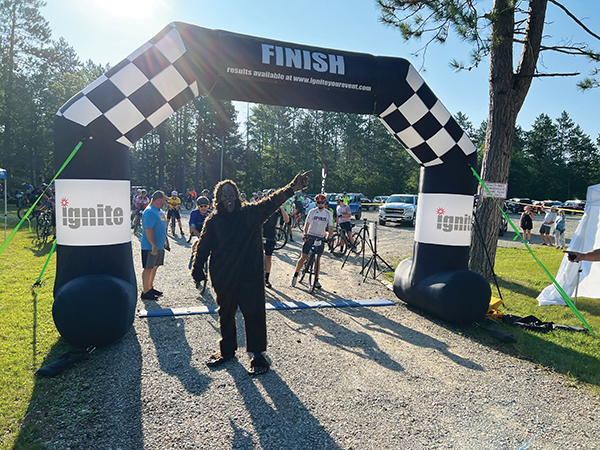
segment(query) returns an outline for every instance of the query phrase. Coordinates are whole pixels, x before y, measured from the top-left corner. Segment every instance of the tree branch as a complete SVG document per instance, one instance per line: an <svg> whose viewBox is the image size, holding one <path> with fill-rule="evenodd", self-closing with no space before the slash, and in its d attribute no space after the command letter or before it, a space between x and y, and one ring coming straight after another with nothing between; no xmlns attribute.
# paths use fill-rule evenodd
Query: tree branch
<svg viewBox="0 0 600 450"><path fill-rule="evenodd" d="M572 13L563 5L556 0L548 0L549 2L554 4L564 11L568 16L582 28L589 34L593 37L599 40L600 40L600 36L596 34L592 31L586 26Z"/></svg>

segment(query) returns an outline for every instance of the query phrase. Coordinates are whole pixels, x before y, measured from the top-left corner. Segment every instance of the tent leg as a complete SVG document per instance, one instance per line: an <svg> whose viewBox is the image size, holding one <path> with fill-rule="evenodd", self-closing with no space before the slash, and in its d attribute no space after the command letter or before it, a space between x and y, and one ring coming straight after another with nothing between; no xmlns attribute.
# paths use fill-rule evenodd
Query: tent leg
<svg viewBox="0 0 600 450"><path fill-rule="evenodd" d="M582 268L581 261L577 262L578 266L577 279L576 285L574 298L573 300L573 304L576 305L578 296L578 290L580 279L581 274L582 272Z"/></svg>

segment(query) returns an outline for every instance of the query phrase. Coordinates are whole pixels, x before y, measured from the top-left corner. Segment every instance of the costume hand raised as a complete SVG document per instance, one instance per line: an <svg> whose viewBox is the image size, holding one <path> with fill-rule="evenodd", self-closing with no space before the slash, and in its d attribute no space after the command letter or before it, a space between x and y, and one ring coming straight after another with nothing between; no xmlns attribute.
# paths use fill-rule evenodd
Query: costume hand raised
<svg viewBox="0 0 600 450"><path fill-rule="evenodd" d="M312 169L301 174L297 174L293 181L292 182L292 189L295 191L299 191L307 187L308 185L308 176L312 171Z"/></svg>

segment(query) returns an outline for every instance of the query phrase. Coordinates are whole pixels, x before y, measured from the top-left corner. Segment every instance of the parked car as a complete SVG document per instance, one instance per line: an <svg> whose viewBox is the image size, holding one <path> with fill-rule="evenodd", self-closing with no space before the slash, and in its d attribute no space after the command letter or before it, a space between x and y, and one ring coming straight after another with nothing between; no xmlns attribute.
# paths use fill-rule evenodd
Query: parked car
<svg viewBox="0 0 600 450"><path fill-rule="evenodd" d="M532 200L528 198L512 198L505 201L505 204L508 210L513 213L520 213L524 211L525 206L534 204Z"/></svg>
<svg viewBox="0 0 600 450"><path fill-rule="evenodd" d="M350 193L346 195L349 197L349 204L351 211L354 216L356 220L360 220L362 215L361 197L362 198L366 197L362 194L358 193ZM335 217L337 206L336 196L344 194L332 193L327 196L329 207L331 209L334 211L334 217Z"/></svg>
<svg viewBox="0 0 600 450"><path fill-rule="evenodd" d="M414 226L416 221L416 212L418 199L418 195L406 194L393 194L387 198L386 202L379 209L379 225L385 225L387 221L404 223L408 223Z"/></svg>
<svg viewBox="0 0 600 450"><path fill-rule="evenodd" d="M389 196L377 196L373 198L373 202L376 203L385 203L385 202Z"/></svg>
<svg viewBox="0 0 600 450"><path fill-rule="evenodd" d="M376 206L372 205L372 200L367 197L361 197L361 206L362 210L369 211L373 209L375 209L375 207Z"/></svg>
<svg viewBox="0 0 600 450"><path fill-rule="evenodd" d="M567 214L575 214L579 213L583 214L586 205L586 201L580 200L567 200L562 206L565 210L566 215Z"/></svg>

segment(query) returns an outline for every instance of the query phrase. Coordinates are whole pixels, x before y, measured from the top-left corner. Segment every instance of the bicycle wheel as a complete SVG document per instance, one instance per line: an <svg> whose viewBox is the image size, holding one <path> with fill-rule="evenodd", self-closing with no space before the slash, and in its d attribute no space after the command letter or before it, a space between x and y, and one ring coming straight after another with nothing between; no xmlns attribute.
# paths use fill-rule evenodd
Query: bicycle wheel
<svg viewBox="0 0 600 450"><path fill-rule="evenodd" d="M305 219L302 215L297 218L295 225L298 229L303 230L305 223Z"/></svg>
<svg viewBox="0 0 600 450"><path fill-rule="evenodd" d="M137 232L141 225L142 216L141 216L140 212L136 212L136 213L134 216L133 222L132 226L134 234Z"/></svg>
<svg viewBox="0 0 600 450"><path fill-rule="evenodd" d="M189 210L193 208L193 201L190 199L189 199L184 202L185 204L186 209Z"/></svg>
<svg viewBox="0 0 600 450"><path fill-rule="evenodd" d="M309 268L309 293L313 293L316 287L316 283L318 279L318 274L317 269L320 259L320 254L317 254L316 257L313 257L311 266Z"/></svg>
<svg viewBox="0 0 600 450"><path fill-rule="evenodd" d="M282 248L286 245L288 236L287 233L286 229L287 228L279 226L281 227L276 227L275 234L275 245L273 249L278 250Z"/></svg>
<svg viewBox="0 0 600 450"><path fill-rule="evenodd" d="M46 244L51 231L51 219L49 214L44 213L39 216L37 223L36 230L37 238L43 243L41 244Z"/></svg>
<svg viewBox="0 0 600 450"><path fill-rule="evenodd" d="M363 238L361 234L358 234L354 235L354 246L352 249L353 252L359 254L357 253L362 253L364 248L365 243Z"/></svg>
<svg viewBox="0 0 600 450"><path fill-rule="evenodd" d="M17 211L17 215L19 219L22 219L30 208L30 206L24 205L25 206L21 206ZM35 216L36 211L34 209L28 218L33 219Z"/></svg>
<svg viewBox="0 0 600 450"><path fill-rule="evenodd" d="M335 231L332 236L332 239L330 245L330 249L331 253L335 256L342 256L345 254L348 247L346 244L345 238L339 231Z"/></svg>
<svg viewBox="0 0 600 450"><path fill-rule="evenodd" d="M200 295L203 295L206 289L207 285L208 278L209 274L208 269L208 260L207 260L204 267L204 270L206 277L201 283L199 289L200 287Z"/></svg>
<svg viewBox="0 0 600 450"><path fill-rule="evenodd" d="M176 221L174 216L172 216L171 219L170 228L171 226L171 232L174 237L175 235L176 225Z"/></svg>
<svg viewBox="0 0 600 450"><path fill-rule="evenodd" d="M302 268L301 271L299 282L302 282L306 274L309 273L314 260L314 255L311 249L311 251Z"/></svg>

